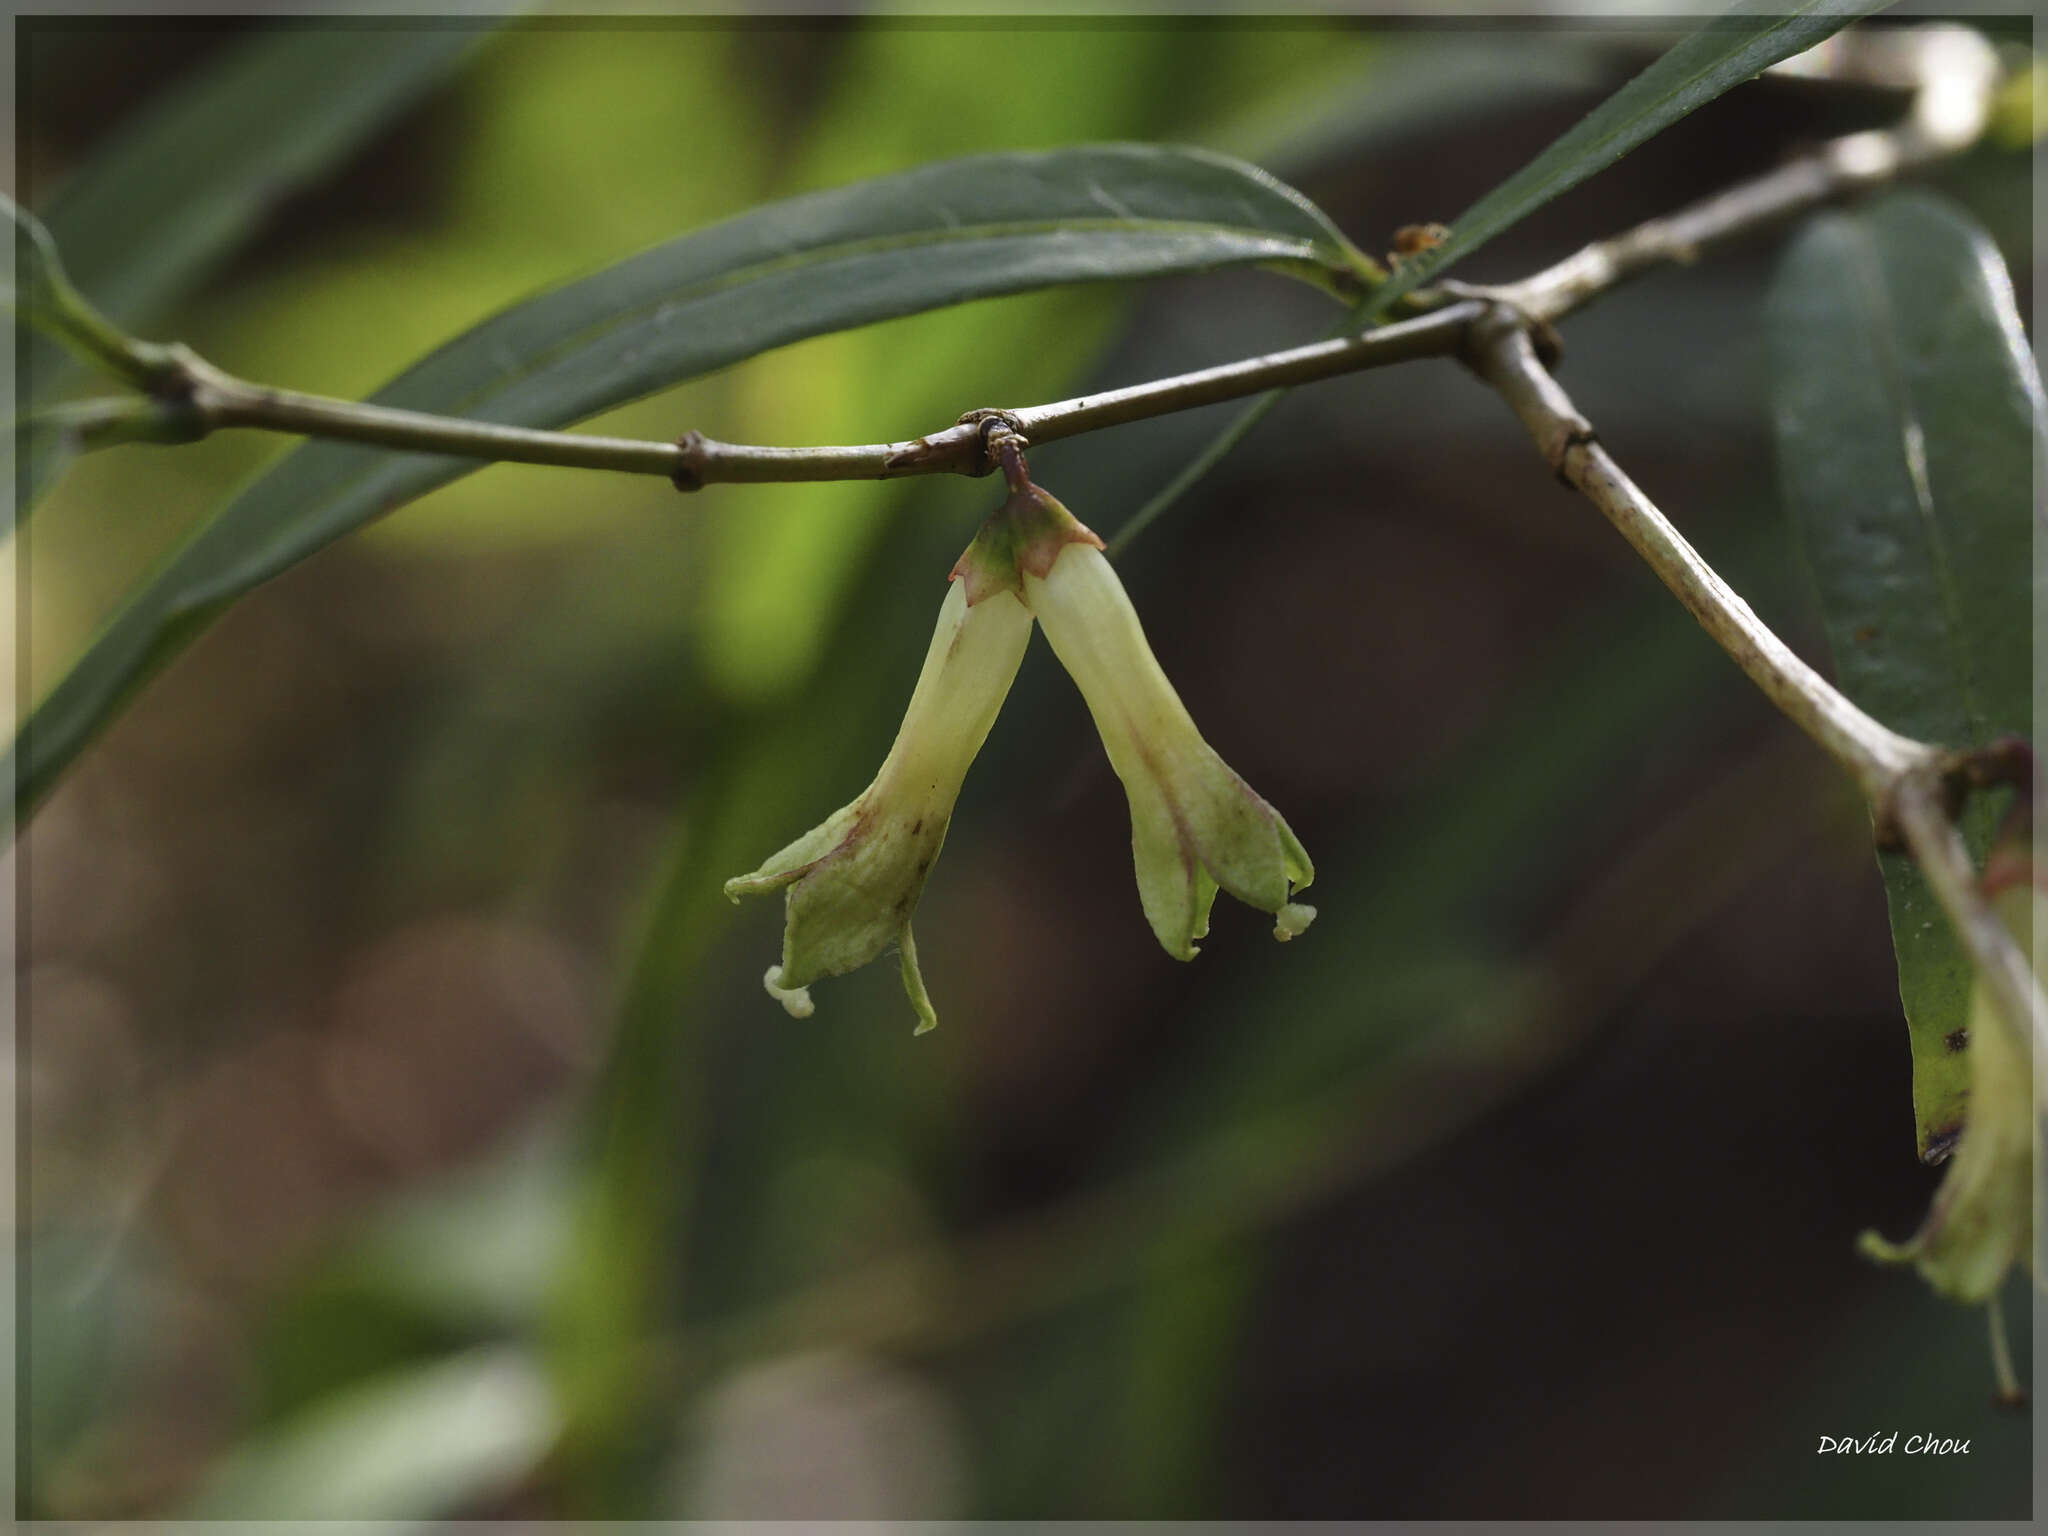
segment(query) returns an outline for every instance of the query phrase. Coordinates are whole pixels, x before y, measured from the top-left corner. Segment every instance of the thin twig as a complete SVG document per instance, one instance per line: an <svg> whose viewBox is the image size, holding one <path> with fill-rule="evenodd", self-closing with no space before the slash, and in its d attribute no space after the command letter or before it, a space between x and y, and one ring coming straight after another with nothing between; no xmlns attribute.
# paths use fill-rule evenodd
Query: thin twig
<svg viewBox="0 0 2048 1536"><path fill-rule="evenodd" d="M1914 78L1919 86L1908 116L1893 129L1864 131L1834 139L1772 171L1743 182L1670 215L1649 220L1617 236L1590 244L1561 262L1505 287L1482 291L1453 283L1439 285L1448 293L1488 292L1539 322L1555 322L1624 281L1658 265L1692 263L1708 248L1754 232L1824 204L1885 183L1972 147L1986 131L2001 67L1991 43L1970 28L1936 25L1864 41L1863 70L1891 79Z"/></svg>
<svg viewBox="0 0 2048 1536"><path fill-rule="evenodd" d="M98 403L72 423L81 450L134 441L190 442L221 428L252 427L417 452L665 476L687 491L716 482L780 482L876 479L935 473L982 475L992 468L984 442L985 424L1000 420L1036 443L1423 357L1456 355L1465 325L1485 307L1475 301L1452 303L1425 315L1365 333L1298 347L1125 388L1014 410L976 409L947 429L904 442L853 446L775 447L721 443L693 432L672 443L544 431L359 403L257 385L229 374L182 346L172 346L151 377L153 402ZM154 424L139 419L154 408Z"/></svg>
<svg viewBox="0 0 2048 1536"><path fill-rule="evenodd" d="M230 375L181 345L170 347L151 380L151 396L161 419L156 432L138 432L133 414L103 408L78 422L80 448L92 449L147 436L156 441L194 441L220 428L252 427L403 450L491 460L672 476L683 460L676 444L526 429L502 424L390 408L257 385Z"/></svg>
<svg viewBox="0 0 2048 1536"><path fill-rule="evenodd" d="M130 442L181 442L190 440L190 433L173 419L159 402L136 396L110 396L65 402L25 414L19 421L31 431L49 432L66 441L74 448L101 447Z"/></svg>
<svg viewBox="0 0 2048 1536"><path fill-rule="evenodd" d="M1471 329L1467 361L1509 404L1559 478L1591 500L1707 631L1777 707L1853 775L1873 807L1881 832L1901 838L1915 857L2007 1022L2048 1062L2048 1011L2026 960L1985 902L1969 853L1948 814L1942 794L1947 755L1935 747L1900 736L1869 716L1791 651L1700 556L1598 442L1593 429L1537 356L1527 317L1502 304Z"/></svg>
<svg viewBox="0 0 2048 1536"><path fill-rule="evenodd" d="M1359 334L1310 344L1129 387L1031 407L971 411L951 428L909 442L856 447L778 448L722 443L693 434L684 440L687 468L677 481L686 489L717 482L868 478L935 472L985 473L990 466L980 438L986 421L1001 420L1034 445L1251 395L1426 357L1456 355L1465 326L1483 311L1482 303L1453 302L1426 315Z"/></svg>
<svg viewBox="0 0 2048 1536"><path fill-rule="evenodd" d="M169 349L132 338L104 316L70 281L58 248L44 224L4 193L0 193L0 216L16 234L28 237L26 246L17 245L19 291L8 299L27 321L108 373L140 389L148 390Z"/></svg>
<svg viewBox="0 0 2048 1536"><path fill-rule="evenodd" d="M1782 711L1848 769L1875 801L1905 773L1935 758L1934 749L1899 736L1866 714L1789 649L1704 560L1599 445L1593 429L1538 358L1522 317L1502 306L1471 332L1470 363L1512 408L1559 477L1591 499L1696 618Z"/></svg>

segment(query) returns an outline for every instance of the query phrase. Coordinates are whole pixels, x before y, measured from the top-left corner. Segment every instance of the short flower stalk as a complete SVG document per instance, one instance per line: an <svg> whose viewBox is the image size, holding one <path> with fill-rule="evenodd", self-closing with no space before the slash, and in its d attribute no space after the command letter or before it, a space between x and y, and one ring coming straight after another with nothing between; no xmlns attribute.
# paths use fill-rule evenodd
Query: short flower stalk
<svg viewBox="0 0 2048 1536"><path fill-rule="evenodd" d="M1161 946L1178 959L1193 959L1219 889L1274 916L1276 938L1289 940L1307 929L1315 910L1292 899L1313 877L1312 863L1283 818L1226 765L1200 734L1148 645L1134 609L1095 535L1028 477L1018 438L998 433L993 442L1011 492L956 563L934 638L895 744L868 791L750 873L725 883L729 898L787 890L783 954L764 979L767 990L795 1017L811 1014L810 983L863 966L896 943L920 1034L937 1023L917 962L910 921L944 837L961 784L1015 678L1035 618L1082 693L1130 804L1133 851L1142 910Z"/></svg>

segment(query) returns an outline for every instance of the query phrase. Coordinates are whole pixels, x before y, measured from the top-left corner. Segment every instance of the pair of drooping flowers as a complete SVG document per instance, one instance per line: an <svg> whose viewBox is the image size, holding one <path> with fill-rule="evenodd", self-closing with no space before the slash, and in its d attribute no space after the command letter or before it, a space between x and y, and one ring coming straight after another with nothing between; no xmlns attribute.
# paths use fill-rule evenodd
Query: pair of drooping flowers
<svg viewBox="0 0 2048 1536"><path fill-rule="evenodd" d="M1100 539L1029 479L1014 437L996 442L1011 492L956 564L933 639L896 741L874 781L860 797L724 889L732 900L787 887L783 958L765 974L765 987L793 1016L809 1016L811 982L861 967L898 943L904 984L924 1032L937 1022L918 964L910 920L943 840L960 786L1017 674L1035 618L1085 698L1129 801L1136 871L1143 910L1162 946L1177 958L1192 959L1218 889L1276 916L1275 937L1289 940L1308 927L1315 909L1291 900L1313 877L1312 863L1284 820L1209 748L1156 661Z"/></svg>

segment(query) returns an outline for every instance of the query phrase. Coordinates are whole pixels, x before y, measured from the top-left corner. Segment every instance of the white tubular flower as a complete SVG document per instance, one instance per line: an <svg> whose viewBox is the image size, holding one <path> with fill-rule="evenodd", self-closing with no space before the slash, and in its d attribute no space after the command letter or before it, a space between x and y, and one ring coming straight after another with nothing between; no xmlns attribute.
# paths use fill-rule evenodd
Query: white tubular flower
<svg viewBox="0 0 2048 1536"><path fill-rule="evenodd" d="M1284 941L1305 930L1315 910L1290 898L1313 879L1312 862L1281 816L1237 775L1203 739L1146 642L1139 620L1117 575L1097 545L1073 540L1054 548L1044 563L1020 562L1025 598L1055 652L1083 693L1112 764L1128 795L1138 885L1144 912L1163 948L1179 959L1193 959L1218 888L1276 917L1275 937ZM1033 487L1030 492L1068 516L1054 499Z"/></svg>
<svg viewBox="0 0 2048 1536"><path fill-rule="evenodd" d="M910 920L942 843L965 772L984 741L1017 672L1030 634L1033 618L1013 593L1000 587L971 592L972 580L955 580L944 599L935 633L896 740L873 783L859 798L770 858L755 872L726 881L724 891L732 900L787 887L782 963L768 970L764 984L794 1017L807 1017L813 1009L807 987L818 979L851 971L878 957L892 941L900 945L904 983L924 1033L938 1022L918 968Z"/></svg>

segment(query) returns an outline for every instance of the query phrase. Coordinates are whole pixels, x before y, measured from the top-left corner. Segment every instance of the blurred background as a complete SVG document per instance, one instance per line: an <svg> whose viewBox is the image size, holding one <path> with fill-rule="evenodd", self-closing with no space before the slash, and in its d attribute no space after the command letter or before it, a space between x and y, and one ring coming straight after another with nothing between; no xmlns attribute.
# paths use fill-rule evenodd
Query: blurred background
<svg viewBox="0 0 2048 1536"><path fill-rule="evenodd" d="M1138 911L1124 802L1076 690L1037 642L963 796L918 923L941 1030L918 1039L892 964L820 985L815 1018L792 1021L759 988L780 946L779 903L729 907L718 887L861 790L893 736L954 559L996 497L988 482L720 487L684 499L656 480L494 466L407 507L243 601L146 690L22 837L23 1511L42 1517L2026 1517L2031 1423L1993 1412L1982 1320L1857 1257L1857 1231L1910 1232L1939 1177L1915 1161L1906 1037L1864 811L1850 784L1775 715L1457 365L1433 361L1298 391L1120 561L1158 654L1211 742L1287 816L1317 860L1318 925L1290 947L1228 900L1194 965L1164 956ZM355 397L502 305L758 202L968 152L1138 137L1249 156L1303 189L1369 252L1404 224L1454 217L1671 40L1644 25L1397 27L1367 22L876 23L540 24L462 34L386 117L274 200L257 237L151 326L247 378ZM805 343L607 416L597 431L790 443L901 439L983 404L1029 404L1318 337L1336 316L1313 290L1256 272L999 300ZM1620 290L1569 324L1563 380L1629 470L1807 657L1827 658L1772 480L1761 311L1777 236ZM116 449L76 465L16 540L25 703L49 687L157 559L289 442L236 432L184 449ZM1485 250L1461 276L1508 277L1901 107L1883 94L1771 79L1733 92ZM25 23L19 196L37 207L73 172L238 68L251 27ZM1034 475L1107 537L1230 419L1228 407L1036 450ZM2030 314L2029 155L1987 147L1938 178L2001 242ZM1817 1437L1898 1431L1970 1439L1968 1457L1823 1458Z"/></svg>

